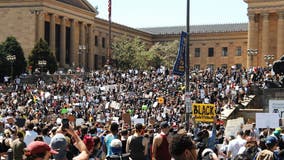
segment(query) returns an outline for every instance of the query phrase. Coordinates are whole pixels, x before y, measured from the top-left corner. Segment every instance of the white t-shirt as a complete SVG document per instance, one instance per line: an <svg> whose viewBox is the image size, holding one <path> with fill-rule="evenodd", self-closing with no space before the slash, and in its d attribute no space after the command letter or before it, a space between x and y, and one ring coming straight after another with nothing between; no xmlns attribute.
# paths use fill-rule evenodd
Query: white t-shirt
<svg viewBox="0 0 284 160"><path fill-rule="evenodd" d="M38 136L37 132L33 131L34 130L30 131L29 130L27 131L26 132L24 139L25 144L28 145L32 142L33 142L36 137Z"/></svg>
<svg viewBox="0 0 284 160"><path fill-rule="evenodd" d="M238 136L237 138L230 141L228 145L228 151L232 152L231 153L231 159L233 159L237 156L239 151L241 147L245 146L246 142L247 141Z"/></svg>

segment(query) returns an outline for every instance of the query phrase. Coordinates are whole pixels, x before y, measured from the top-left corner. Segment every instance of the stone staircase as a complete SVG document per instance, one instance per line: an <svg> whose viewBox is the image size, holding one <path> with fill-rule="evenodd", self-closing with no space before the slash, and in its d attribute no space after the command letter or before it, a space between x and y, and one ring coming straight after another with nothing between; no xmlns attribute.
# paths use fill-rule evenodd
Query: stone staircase
<svg viewBox="0 0 284 160"><path fill-rule="evenodd" d="M241 105L237 105L231 108L224 107L224 109L221 113L221 118L222 120L226 120L231 118L235 118L234 113L237 112L238 109L243 108L251 108L250 104L253 102L256 96L254 95L250 95L243 98L245 99L241 102Z"/></svg>

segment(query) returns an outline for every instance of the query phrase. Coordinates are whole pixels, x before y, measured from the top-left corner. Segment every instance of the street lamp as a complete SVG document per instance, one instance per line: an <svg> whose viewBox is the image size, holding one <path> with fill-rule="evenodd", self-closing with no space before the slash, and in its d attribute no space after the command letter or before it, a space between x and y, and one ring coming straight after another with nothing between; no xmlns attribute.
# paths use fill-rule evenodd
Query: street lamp
<svg viewBox="0 0 284 160"><path fill-rule="evenodd" d="M253 63L253 56L257 55L258 53L258 49L247 49L247 55L250 57L248 67L252 67Z"/></svg>
<svg viewBox="0 0 284 160"><path fill-rule="evenodd" d="M11 66L11 76L13 79L13 64L16 59L16 56L14 55L9 55L5 58L10 62Z"/></svg>
<svg viewBox="0 0 284 160"><path fill-rule="evenodd" d="M46 66L47 62L46 60L40 60L39 59L38 64L41 68L41 72L43 73L43 68Z"/></svg>
<svg viewBox="0 0 284 160"><path fill-rule="evenodd" d="M274 60L274 55L264 55L264 60L267 66L269 67L270 63Z"/></svg>
<svg viewBox="0 0 284 160"><path fill-rule="evenodd" d="M79 67L81 63L81 55L83 55L85 53L86 47L85 45L79 45L79 53L78 51L79 57Z"/></svg>

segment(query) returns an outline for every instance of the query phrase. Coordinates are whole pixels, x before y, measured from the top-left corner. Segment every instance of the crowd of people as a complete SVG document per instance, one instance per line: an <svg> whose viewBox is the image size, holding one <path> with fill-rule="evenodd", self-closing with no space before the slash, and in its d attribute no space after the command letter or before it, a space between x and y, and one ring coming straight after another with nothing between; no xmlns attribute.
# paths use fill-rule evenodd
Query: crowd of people
<svg viewBox="0 0 284 160"><path fill-rule="evenodd" d="M167 160L173 158L177 160L190 159L238 159L247 157L247 146L256 146L258 151L254 155L256 159L264 155L263 151L269 153L274 151L276 146L281 139L281 130L270 131L248 130L229 137L224 136L225 125L218 122L224 108L231 108L240 105L242 100L251 93L251 86L265 87L265 81L271 79L279 79L278 75L271 76L270 71L263 68L241 69L233 67L228 69L224 68L199 70L190 71L190 91L191 103L202 103L215 104L216 110L216 116L212 124L200 123L195 123L193 116L190 122L186 121L186 111L184 105L185 82L183 77L172 75L168 69L163 68L147 71L141 71L133 69L126 71L120 71L112 69L97 71L86 74L58 75L49 75L54 80L45 80L39 77L35 84L26 83L19 78L1 85L0 102L0 132L1 156L6 157L9 152L15 160L28 159L33 160L53 158L57 160L74 159L92 159L96 160L109 159L160 160ZM280 157L280 152L274 155ZM257 143L263 141L264 145Z"/></svg>

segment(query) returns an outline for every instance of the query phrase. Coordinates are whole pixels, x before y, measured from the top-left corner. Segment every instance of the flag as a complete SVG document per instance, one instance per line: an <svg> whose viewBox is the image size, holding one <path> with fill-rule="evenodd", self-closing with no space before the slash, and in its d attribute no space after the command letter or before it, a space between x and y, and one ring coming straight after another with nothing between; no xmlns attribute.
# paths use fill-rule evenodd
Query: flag
<svg viewBox="0 0 284 160"><path fill-rule="evenodd" d="M108 0L108 7L109 19L111 16L111 0Z"/></svg>
<svg viewBox="0 0 284 160"><path fill-rule="evenodd" d="M187 33L186 32L182 32L181 35L180 39L180 43L178 51L178 53L174 66L173 70L173 74L181 76L183 76L185 72L185 49L186 45L185 43L185 39L187 35Z"/></svg>

